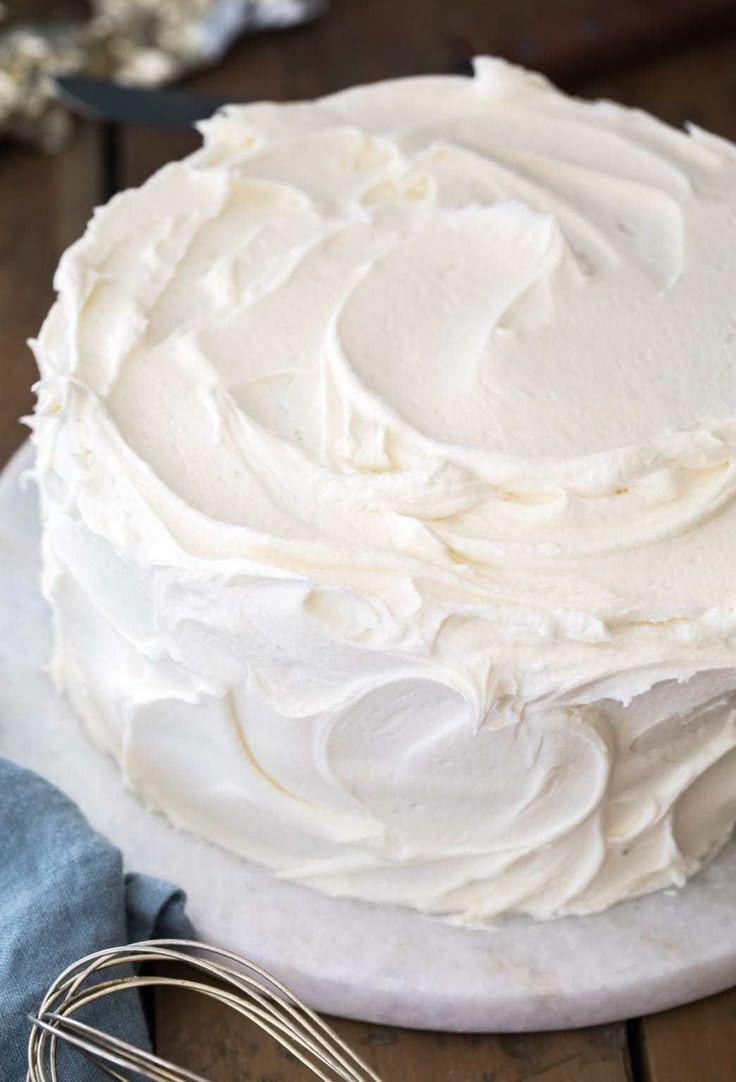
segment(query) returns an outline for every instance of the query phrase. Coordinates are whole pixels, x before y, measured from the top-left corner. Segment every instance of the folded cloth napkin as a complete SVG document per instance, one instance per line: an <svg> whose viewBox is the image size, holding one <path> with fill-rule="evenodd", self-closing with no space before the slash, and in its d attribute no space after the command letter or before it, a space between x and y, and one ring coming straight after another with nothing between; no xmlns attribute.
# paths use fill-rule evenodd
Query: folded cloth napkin
<svg viewBox="0 0 736 1082"><path fill-rule="evenodd" d="M76 806L44 779L6 759L0 759L0 1078L5 1082L25 1082L30 1025L26 1015L36 1011L49 985L70 964L95 950L151 938L193 938L193 929L184 912L185 896L181 890L163 881L140 875L123 875L121 853L101 835L93 831ZM141 1002L137 994L128 992L108 998L104 1005L105 1019L110 1031L144 1048L151 1048ZM84 1082L100 1078L100 1071L75 1053L73 1073L61 1076Z"/></svg>

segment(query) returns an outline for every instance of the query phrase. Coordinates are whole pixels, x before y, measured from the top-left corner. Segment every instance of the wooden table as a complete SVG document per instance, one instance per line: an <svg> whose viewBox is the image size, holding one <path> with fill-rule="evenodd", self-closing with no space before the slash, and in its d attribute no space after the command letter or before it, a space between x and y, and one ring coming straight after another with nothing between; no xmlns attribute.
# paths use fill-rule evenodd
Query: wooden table
<svg viewBox="0 0 736 1082"><path fill-rule="evenodd" d="M409 73L463 71L473 53L497 53L545 71L566 87L586 96L607 96L646 108L677 124L689 119L736 140L736 3L719 0L618 0L614 3L552 0L333 0L331 16L321 23L282 35L273 34L239 43L220 67L191 80L192 89L274 99L312 96L357 82ZM476 1036L437 1035L345 1022L336 1025L387 1080L480 1082L736 1082L736 994L735 990L677 1010L593 1029L543 1034ZM81 231L92 207L120 187L138 183L163 162L191 150L198 140L189 135L80 124L73 146L55 159L4 143L0 149L0 462L4 462L25 436L17 418L31 408L34 365L24 341L37 330L52 297L52 272L61 252ZM287 1082L306 1077L300 1067L259 1035L212 1006L171 994L156 1002L157 1042L161 1052L218 1081ZM9 13L25 17L84 10L81 2L58 0L11 3Z"/></svg>

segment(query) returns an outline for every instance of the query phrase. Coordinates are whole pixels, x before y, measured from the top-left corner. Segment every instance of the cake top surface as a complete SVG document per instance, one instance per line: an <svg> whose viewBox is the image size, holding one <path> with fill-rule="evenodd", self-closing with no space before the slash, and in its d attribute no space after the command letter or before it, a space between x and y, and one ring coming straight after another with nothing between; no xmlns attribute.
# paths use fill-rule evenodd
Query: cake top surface
<svg viewBox="0 0 736 1082"><path fill-rule="evenodd" d="M399 570L407 583L431 578L438 593L565 611L585 639L602 634L600 620L686 618L722 605L731 570L729 536L736 436L736 148L710 134L677 132L642 112L566 98L542 78L497 60L481 58L472 77L410 78L361 87L308 103L231 106L203 125L204 147L98 211L85 236L64 258L56 280L60 296L37 345L43 377L38 424L73 413L92 453L80 468L90 523L123 546L157 560L248 560L287 573L330 581L336 576L377 589Z"/></svg>

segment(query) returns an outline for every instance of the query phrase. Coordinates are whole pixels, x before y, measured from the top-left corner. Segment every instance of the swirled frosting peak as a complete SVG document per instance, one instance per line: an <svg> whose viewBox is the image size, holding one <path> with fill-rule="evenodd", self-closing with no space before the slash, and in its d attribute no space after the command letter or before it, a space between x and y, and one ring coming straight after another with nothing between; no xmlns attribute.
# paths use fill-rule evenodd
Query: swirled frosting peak
<svg viewBox="0 0 736 1082"><path fill-rule="evenodd" d="M473 922L514 910L541 917L599 909L628 896L683 880L726 839L736 817L736 515L736 148L697 129L679 133L639 111L567 98L538 75L483 57L471 77L412 78L359 87L312 102L230 106L203 125L204 147L101 209L58 268L58 298L35 345L42 375L34 427L45 524L45 587L56 617L55 677L143 798L192 830L325 891L414 906Z"/></svg>

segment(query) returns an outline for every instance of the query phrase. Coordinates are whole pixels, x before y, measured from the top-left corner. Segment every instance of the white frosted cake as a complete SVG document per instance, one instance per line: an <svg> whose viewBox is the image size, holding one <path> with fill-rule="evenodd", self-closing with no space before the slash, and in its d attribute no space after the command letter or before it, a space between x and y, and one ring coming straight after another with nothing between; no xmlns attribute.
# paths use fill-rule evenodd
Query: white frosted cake
<svg viewBox="0 0 736 1082"><path fill-rule="evenodd" d="M56 281L59 296L35 345L42 376L34 430L44 526L44 584L55 625L54 677L141 799L176 823L287 877L332 894L404 905L474 923L513 911L540 917L591 912L646 891L682 883L728 839L736 811L736 148L699 130L677 132L639 111L569 99L540 78L496 60L481 59L473 77L410 78L354 89L313 102L230 107L204 125L204 147L98 211L83 238L63 258Z"/></svg>

